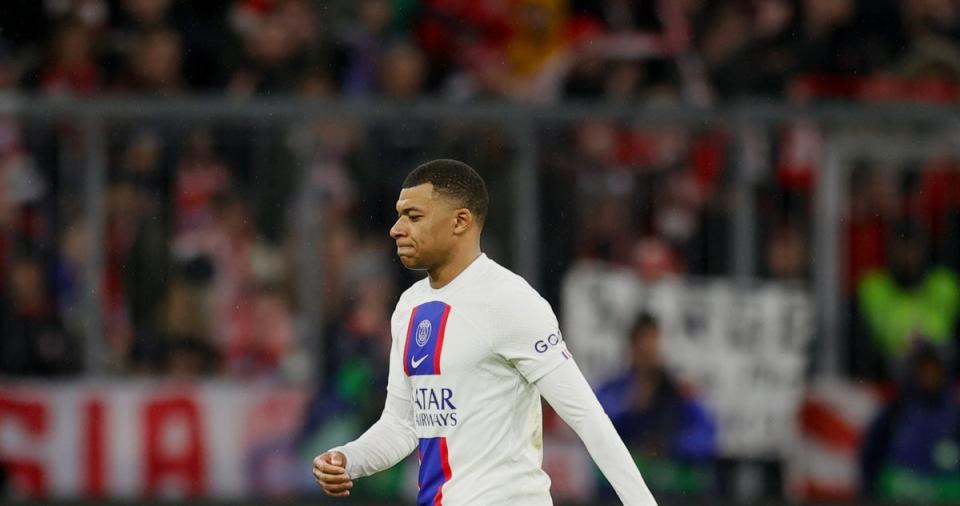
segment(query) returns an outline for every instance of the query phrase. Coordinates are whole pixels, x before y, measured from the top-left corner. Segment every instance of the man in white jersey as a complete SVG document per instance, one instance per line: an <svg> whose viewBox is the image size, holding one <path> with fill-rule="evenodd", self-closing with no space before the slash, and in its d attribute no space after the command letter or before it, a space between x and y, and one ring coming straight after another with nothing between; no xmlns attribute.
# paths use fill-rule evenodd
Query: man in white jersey
<svg viewBox="0 0 960 506"><path fill-rule="evenodd" d="M488 207L488 195L482 178L466 164L452 160L436 160L417 167L406 178L396 206L399 218L390 230L403 266L429 274L402 293L392 318L392 344L386 402L381 418L355 441L316 456L312 473L328 496L347 496L355 480L388 469L416 450L420 459L418 505L504 505L529 506L551 505L550 479L542 469L541 395L576 432L625 505L652 506L656 504L626 448L567 349L551 307L525 280L488 258L480 249L480 234Z"/></svg>

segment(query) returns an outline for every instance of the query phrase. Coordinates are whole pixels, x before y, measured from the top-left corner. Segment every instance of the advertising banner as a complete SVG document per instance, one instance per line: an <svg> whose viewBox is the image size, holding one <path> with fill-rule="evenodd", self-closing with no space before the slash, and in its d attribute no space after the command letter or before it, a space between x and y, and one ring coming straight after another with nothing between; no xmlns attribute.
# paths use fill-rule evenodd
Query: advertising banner
<svg viewBox="0 0 960 506"><path fill-rule="evenodd" d="M591 384L597 387L629 365L629 329L634 319L642 310L651 313L660 321L663 359L669 369L703 398L718 420L720 452L726 456L750 458L781 458L793 436L794 419L804 390L804 377L814 328L813 305L809 294L799 286L768 282L741 287L728 280L668 280L653 284L644 283L629 270L586 263L572 268L564 282L562 326L565 340Z"/></svg>
<svg viewBox="0 0 960 506"><path fill-rule="evenodd" d="M15 495L27 497L240 497L265 494L274 496L293 491L312 478L297 452L296 441L307 395L299 389L206 383L133 383L114 386L93 383L75 384L19 383L0 384L0 459L6 463Z"/></svg>

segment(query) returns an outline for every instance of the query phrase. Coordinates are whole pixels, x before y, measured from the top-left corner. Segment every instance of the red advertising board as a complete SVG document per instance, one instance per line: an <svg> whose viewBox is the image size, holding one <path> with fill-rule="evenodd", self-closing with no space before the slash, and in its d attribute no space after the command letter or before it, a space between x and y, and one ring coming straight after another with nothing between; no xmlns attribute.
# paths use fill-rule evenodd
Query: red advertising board
<svg viewBox="0 0 960 506"><path fill-rule="evenodd" d="M0 459L6 463L15 495L29 497L182 497L190 496L243 497L254 495L275 495L298 489L309 476L309 466L302 466L294 443L302 420L307 393L300 389L231 384L143 383L108 386L101 384L16 384L0 384ZM303 468L303 472L265 474L262 470L278 464L283 468Z"/></svg>

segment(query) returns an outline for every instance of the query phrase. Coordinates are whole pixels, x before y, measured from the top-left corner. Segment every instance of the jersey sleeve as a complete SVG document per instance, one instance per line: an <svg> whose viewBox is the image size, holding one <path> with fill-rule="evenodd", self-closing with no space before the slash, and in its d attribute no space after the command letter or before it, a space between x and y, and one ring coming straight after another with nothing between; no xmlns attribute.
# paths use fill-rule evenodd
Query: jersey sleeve
<svg viewBox="0 0 960 506"><path fill-rule="evenodd" d="M405 334L397 332L400 327L396 311L391 320L391 328L392 334L387 387L387 396L382 414L379 420L357 439L345 445L331 449L330 451L340 451L346 456L347 472L351 478L359 478L371 475L389 468L398 463L415 449L418 441L413 423L413 404L410 385L403 368L402 357Z"/></svg>
<svg viewBox="0 0 960 506"><path fill-rule="evenodd" d="M656 506L656 501L644 481L628 450L585 379L573 360L542 377L535 385L543 397L566 423L577 433L595 462L613 487L624 506Z"/></svg>
<svg viewBox="0 0 960 506"><path fill-rule="evenodd" d="M571 358L559 328L558 320L548 302L528 287L508 297L499 304L491 317L494 322L493 350L514 366L528 382L533 383Z"/></svg>
<svg viewBox="0 0 960 506"><path fill-rule="evenodd" d="M345 455L347 475L355 479L372 475L394 466L410 454L416 448L418 440L413 424L413 410L411 401L399 399L388 393L380 419L357 439L343 446L331 449L330 451L339 451Z"/></svg>

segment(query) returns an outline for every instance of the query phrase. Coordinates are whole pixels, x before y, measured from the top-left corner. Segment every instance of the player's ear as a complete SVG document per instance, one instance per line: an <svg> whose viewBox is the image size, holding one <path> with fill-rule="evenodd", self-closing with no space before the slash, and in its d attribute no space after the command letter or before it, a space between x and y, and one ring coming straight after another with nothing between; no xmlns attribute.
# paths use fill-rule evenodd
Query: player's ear
<svg viewBox="0 0 960 506"><path fill-rule="evenodd" d="M464 233L473 226L475 219L471 211L466 208L458 208L455 213L455 220L454 233L458 235Z"/></svg>

